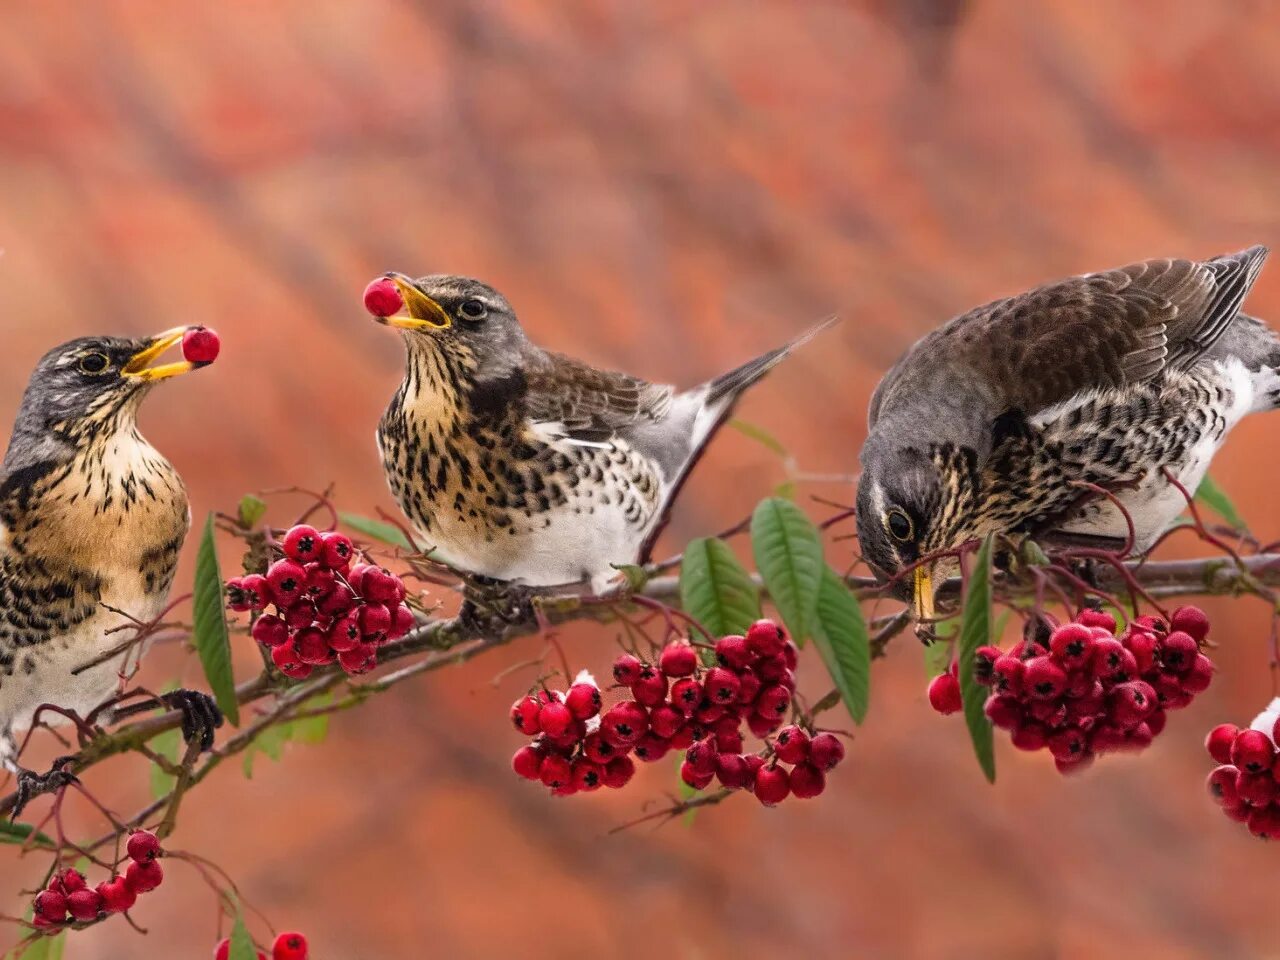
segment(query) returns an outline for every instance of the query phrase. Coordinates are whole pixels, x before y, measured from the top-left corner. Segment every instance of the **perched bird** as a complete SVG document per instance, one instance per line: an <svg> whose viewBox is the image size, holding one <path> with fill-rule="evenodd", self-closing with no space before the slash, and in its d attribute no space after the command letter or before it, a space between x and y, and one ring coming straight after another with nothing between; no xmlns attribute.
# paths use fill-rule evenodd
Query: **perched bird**
<svg viewBox="0 0 1280 960"><path fill-rule="evenodd" d="M39 362L25 391L0 473L0 762L19 775L16 814L30 796L66 783L70 777L58 764L42 778L17 765L17 732L29 726L37 709L47 704L82 717L110 700L118 691L124 651L84 670L77 669L121 644L129 635L112 628L153 621L164 609L190 518L185 486L171 464L139 433L136 418L140 404L156 383L204 364L182 361L151 365L166 349L182 340L185 327L140 340L104 337L79 338L49 351ZM209 697L189 691L176 691L160 699L184 712L184 733L208 747L221 717ZM154 699L141 706L154 710Z"/></svg>
<svg viewBox="0 0 1280 960"><path fill-rule="evenodd" d="M1259 246L1209 260L1159 259L1055 282L959 315L915 344L885 376L872 397L857 500L857 528L863 556L882 579L893 579L903 597L913 594L919 619L931 619L939 564L920 560L994 531L1117 548L1128 542L1131 519L1135 551L1148 549L1185 508L1185 498L1169 476L1194 492L1229 430L1247 413L1280 408L1280 339L1272 329L1239 312L1268 252ZM1081 485L1094 484L1117 497L1123 509Z"/></svg>
<svg viewBox="0 0 1280 960"><path fill-rule="evenodd" d="M416 280L389 273L410 315L377 318L402 332L407 348L406 376L381 419L377 437L389 486L418 534L452 567L487 578L536 588L587 582L598 593L618 574L612 565L643 563L680 485L743 391L827 324L818 325L791 342L698 387L684 392L543 350L528 340L509 302L491 286L460 276L428 276Z"/></svg>

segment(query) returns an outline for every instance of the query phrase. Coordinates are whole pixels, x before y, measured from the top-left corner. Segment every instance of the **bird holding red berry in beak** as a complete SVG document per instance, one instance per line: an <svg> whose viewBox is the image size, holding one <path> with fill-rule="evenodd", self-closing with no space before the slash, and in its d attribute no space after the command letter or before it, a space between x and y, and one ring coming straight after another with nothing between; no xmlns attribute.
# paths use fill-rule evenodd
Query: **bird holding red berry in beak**
<svg viewBox="0 0 1280 960"><path fill-rule="evenodd" d="M964 313L916 343L882 380L872 398L857 501L857 524L863 556L881 578L893 581L903 598L912 598L922 623L933 618L934 584L955 560L934 561L933 556L994 532L1119 550L1131 541L1135 553L1147 550L1187 506L1182 488L1194 492L1230 429L1246 414L1280 408L1280 337L1265 325L1239 311L1266 258L1266 247L1257 247L1207 260L1159 259L1051 283Z"/></svg>
<svg viewBox="0 0 1280 960"><path fill-rule="evenodd" d="M390 488L420 536L451 566L471 574L528 587L547 587L587 582L600 593L618 573L613 565L643 563L682 481L743 392L799 346L834 321L820 324L789 343L686 392L625 374L598 369L576 359L543 350L528 339L511 305L497 290L473 278L437 275L416 279L391 273L366 290L366 307L385 324L402 331L407 349L406 375L379 424L378 441Z"/></svg>
<svg viewBox="0 0 1280 960"><path fill-rule="evenodd" d="M18 775L17 813L30 797L68 783L72 776L58 762L47 776L38 776L17 766L17 732L29 726L36 711L46 705L82 717L113 698L128 652L102 657L122 642L117 628L154 621L164 609L190 519L186 489L174 468L139 432L136 418L141 403L156 384L210 363L217 354L217 335L205 328L177 328L149 338L85 337L54 348L39 361L26 388L0 472L0 762ZM165 703L184 712L184 734L207 749L222 718L212 700L202 694L181 690L163 696ZM186 360L156 363L165 351L182 342Z"/></svg>

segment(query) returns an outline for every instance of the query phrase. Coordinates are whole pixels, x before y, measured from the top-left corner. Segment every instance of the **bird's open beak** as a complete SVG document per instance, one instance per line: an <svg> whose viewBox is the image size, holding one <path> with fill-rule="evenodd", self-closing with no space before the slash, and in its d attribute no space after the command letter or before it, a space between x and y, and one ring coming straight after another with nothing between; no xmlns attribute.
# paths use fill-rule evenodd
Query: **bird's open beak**
<svg viewBox="0 0 1280 960"><path fill-rule="evenodd" d="M184 360L154 366L150 366L151 362L171 347L181 342L189 327L177 327L153 336L145 348L132 356L122 370L122 376L145 382L153 382L184 374L196 368L197 364Z"/></svg>
<svg viewBox="0 0 1280 960"><path fill-rule="evenodd" d="M409 312L409 316L393 316L376 318L383 324L406 330L445 329L451 326L451 317L437 302L421 291L411 279L395 272L385 275L395 284Z"/></svg>
<svg viewBox="0 0 1280 960"><path fill-rule="evenodd" d="M916 567L914 571L914 604L917 623L924 623L931 622L935 617L934 602L934 593L932 581L932 572L929 564L925 563Z"/></svg>

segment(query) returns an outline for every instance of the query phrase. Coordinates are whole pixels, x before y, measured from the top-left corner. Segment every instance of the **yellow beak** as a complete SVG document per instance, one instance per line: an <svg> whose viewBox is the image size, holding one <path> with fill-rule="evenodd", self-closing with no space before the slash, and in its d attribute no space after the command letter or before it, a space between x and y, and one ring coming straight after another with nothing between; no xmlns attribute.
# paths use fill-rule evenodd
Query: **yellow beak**
<svg viewBox="0 0 1280 960"><path fill-rule="evenodd" d="M183 326L171 329L154 336L145 348L132 356L122 370L122 376L145 382L153 382L184 374L196 368L196 364L186 360L168 363L153 367L148 365L166 350L182 341L184 334L191 328Z"/></svg>
<svg viewBox="0 0 1280 960"><path fill-rule="evenodd" d="M934 602L934 595L931 572L927 564L922 564L914 569L914 603L917 622L922 623L931 622L935 617Z"/></svg>
<svg viewBox="0 0 1280 960"><path fill-rule="evenodd" d="M451 317L438 303L424 293L407 277L394 273L390 273L386 276L395 284L409 312L409 316L393 316L376 318L383 324L404 330L445 329L452 325Z"/></svg>

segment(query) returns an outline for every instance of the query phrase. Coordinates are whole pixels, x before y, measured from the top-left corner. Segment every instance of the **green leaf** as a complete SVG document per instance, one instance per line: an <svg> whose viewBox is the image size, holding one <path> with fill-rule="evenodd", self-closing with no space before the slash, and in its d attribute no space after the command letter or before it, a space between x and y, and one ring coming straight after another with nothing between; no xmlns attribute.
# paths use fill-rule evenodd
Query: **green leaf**
<svg viewBox="0 0 1280 960"><path fill-rule="evenodd" d="M775 437L762 427L744 420L734 418L729 421L728 425L760 444L782 459L788 459L790 455L786 447Z"/></svg>
<svg viewBox="0 0 1280 960"><path fill-rule="evenodd" d="M837 573L825 566L816 604L813 636L814 642L850 714L856 723L862 724L869 706L871 657L868 630L858 601Z"/></svg>
<svg viewBox="0 0 1280 960"><path fill-rule="evenodd" d="M682 558L680 577L681 606L684 610L712 633L712 640L730 634L741 634L762 615L758 587L727 544L717 538L698 538L688 543Z"/></svg>
<svg viewBox="0 0 1280 960"><path fill-rule="evenodd" d="M0 844L8 844L21 845L27 843L29 837L33 837L31 844L35 847L46 847L50 849L56 849L56 844L49 836L37 830L29 824L12 822L6 819L0 818Z"/></svg>
<svg viewBox="0 0 1280 960"><path fill-rule="evenodd" d="M150 747L154 752L176 764L179 759L179 754L182 745L181 730L175 727L158 735L151 740ZM165 772L159 765L152 763L150 771L150 780L153 799L158 799L168 795L175 785L176 778Z"/></svg>
<svg viewBox="0 0 1280 960"><path fill-rule="evenodd" d="M316 716L300 719L293 721L293 739L298 742L312 745L323 743L327 737L329 726L330 714L321 714ZM307 701L303 709L315 709L330 705L333 701L332 693L327 692Z"/></svg>
<svg viewBox="0 0 1280 960"><path fill-rule="evenodd" d="M992 538L989 534L978 552L974 569L968 580L963 609L958 653L959 675L965 719L979 764L989 782L995 783L995 764L992 726L984 711L987 690L974 677L974 653L979 647L989 643L992 629L990 572L991 568Z"/></svg>
<svg viewBox="0 0 1280 960"><path fill-rule="evenodd" d="M246 494L241 499L238 509L238 519L241 526L247 529L255 528L265 515L267 510L267 503L253 494Z"/></svg>
<svg viewBox="0 0 1280 960"><path fill-rule="evenodd" d="M753 514L751 532L754 555L766 588L793 638L800 645L810 634L813 626L818 595L827 566L824 559L822 542L816 526L798 506L788 500L772 497L761 501Z"/></svg>
<svg viewBox="0 0 1280 960"><path fill-rule="evenodd" d="M649 574L643 567L632 564L611 564L613 568L623 574L626 582L626 590L631 593L636 593L642 590L650 578Z"/></svg>
<svg viewBox="0 0 1280 960"><path fill-rule="evenodd" d="M1207 506L1225 520L1234 529L1242 531L1247 530L1247 525L1236 509L1232 501L1207 473L1202 480L1194 496L1196 500Z"/></svg>
<svg viewBox="0 0 1280 960"><path fill-rule="evenodd" d="M415 549L399 528L391 524L349 512L340 512L339 516L342 522L351 528L365 535L381 542L408 550Z"/></svg>
<svg viewBox="0 0 1280 960"><path fill-rule="evenodd" d="M239 726L239 709L236 697L234 676L232 671L229 632L226 620L223 593L223 584L217 557L212 512L207 517L203 535L197 553L193 605L193 639L207 679L219 707L233 726Z"/></svg>
<svg viewBox="0 0 1280 960"><path fill-rule="evenodd" d="M38 938L22 952L13 954L15 960L61 960L66 942L66 935L64 931L54 936L45 935Z"/></svg>
<svg viewBox="0 0 1280 960"><path fill-rule="evenodd" d="M256 948L244 922L242 914L237 910L230 938L230 947L228 960L256 960L257 956Z"/></svg>

